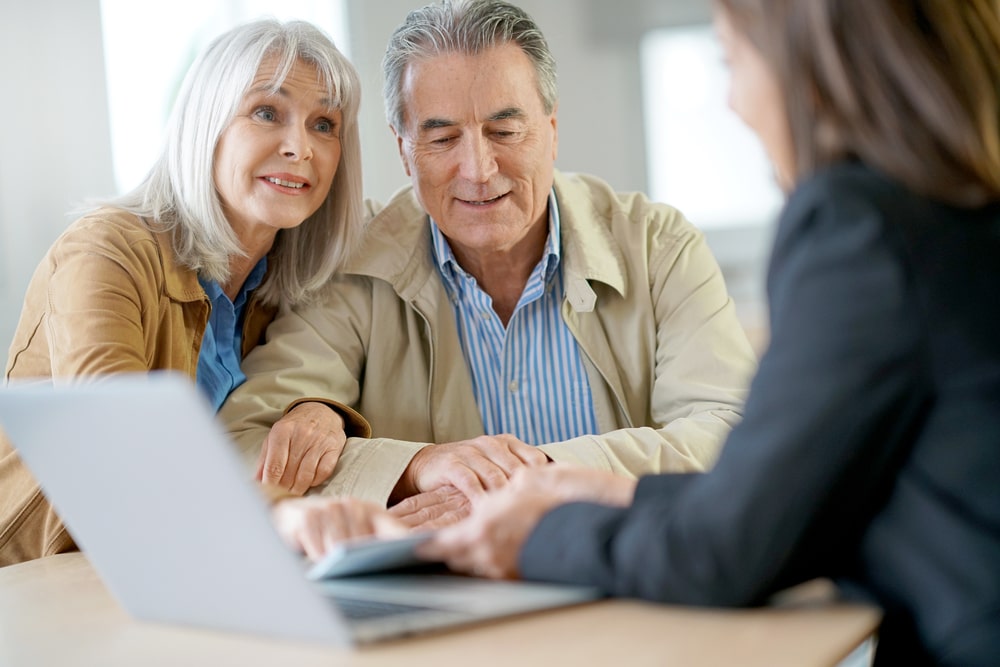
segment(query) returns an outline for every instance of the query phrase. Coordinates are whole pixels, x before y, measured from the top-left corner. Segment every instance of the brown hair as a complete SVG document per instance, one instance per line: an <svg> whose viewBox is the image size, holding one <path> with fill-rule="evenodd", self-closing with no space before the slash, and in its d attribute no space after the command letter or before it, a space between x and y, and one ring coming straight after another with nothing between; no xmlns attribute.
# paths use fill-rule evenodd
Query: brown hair
<svg viewBox="0 0 1000 667"><path fill-rule="evenodd" d="M1000 19L995 0L715 0L735 29L750 39L775 72L783 92L795 153L795 180L837 160L856 158L880 170L920 194L960 206L977 206L1000 198Z"/></svg>

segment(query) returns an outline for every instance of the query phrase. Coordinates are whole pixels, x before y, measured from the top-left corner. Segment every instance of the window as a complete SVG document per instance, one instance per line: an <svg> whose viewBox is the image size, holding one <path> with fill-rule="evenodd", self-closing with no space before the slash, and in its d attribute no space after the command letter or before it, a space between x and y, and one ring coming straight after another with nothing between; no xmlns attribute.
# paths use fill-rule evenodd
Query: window
<svg viewBox="0 0 1000 667"><path fill-rule="evenodd" d="M342 0L287 0L277 3L260 0L175 0L159 3L136 2L132 0L101 0L101 10L109 104L113 164L118 192L124 192L139 184L162 149L163 133L174 97L184 75L194 58L215 36L236 25L257 18L269 16L282 20L300 19L312 22L332 37L342 52L349 56L345 9Z"/></svg>
<svg viewBox="0 0 1000 667"><path fill-rule="evenodd" d="M726 105L727 75L722 59L721 49L709 25L656 30L646 34L641 45L650 195L655 199L673 204L701 229L766 225L772 222L781 204L781 194L773 179L769 163L755 136Z"/></svg>

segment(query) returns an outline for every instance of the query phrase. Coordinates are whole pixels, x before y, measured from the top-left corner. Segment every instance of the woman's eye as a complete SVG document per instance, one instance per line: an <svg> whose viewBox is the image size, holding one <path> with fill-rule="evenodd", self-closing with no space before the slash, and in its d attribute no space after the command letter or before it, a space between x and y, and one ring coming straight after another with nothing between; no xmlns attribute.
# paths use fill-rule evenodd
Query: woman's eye
<svg viewBox="0 0 1000 667"><path fill-rule="evenodd" d="M277 117L276 113L273 108L267 107L261 107L255 110L254 115L258 118L265 121L274 121Z"/></svg>
<svg viewBox="0 0 1000 667"><path fill-rule="evenodd" d="M320 119L316 124L317 131L325 133L332 133L335 128L333 122L327 119Z"/></svg>

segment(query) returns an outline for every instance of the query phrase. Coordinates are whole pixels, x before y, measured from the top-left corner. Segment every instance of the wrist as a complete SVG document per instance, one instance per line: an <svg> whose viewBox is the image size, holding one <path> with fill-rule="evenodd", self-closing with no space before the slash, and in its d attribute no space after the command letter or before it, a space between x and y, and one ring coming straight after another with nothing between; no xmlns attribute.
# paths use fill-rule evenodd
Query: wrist
<svg viewBox="0 0 1000 667"><path fill-rule="evenodd" d="M295 494L289 490L271 483L261 483L259 487L265 499L270 507L274 507L281 502L288 499L302 497L298 494Z"/></svg>

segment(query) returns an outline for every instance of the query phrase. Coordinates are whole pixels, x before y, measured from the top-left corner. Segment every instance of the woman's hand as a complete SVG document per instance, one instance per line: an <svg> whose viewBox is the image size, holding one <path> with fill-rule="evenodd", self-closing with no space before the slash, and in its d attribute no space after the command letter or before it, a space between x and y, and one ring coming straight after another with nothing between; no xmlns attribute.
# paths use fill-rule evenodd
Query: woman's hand
<svg viewBox="0 0 1000 667"><path fill-rule="evenodd" d="M303 495L307 490L328 480L333 471L346 443L343 418L333 409L325 404L317 402L306 402L296 406L272 426L261 448L256 475L256 479L262 483L274 485L298 495Z"/></svg>

